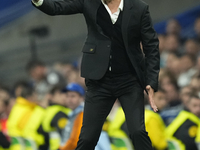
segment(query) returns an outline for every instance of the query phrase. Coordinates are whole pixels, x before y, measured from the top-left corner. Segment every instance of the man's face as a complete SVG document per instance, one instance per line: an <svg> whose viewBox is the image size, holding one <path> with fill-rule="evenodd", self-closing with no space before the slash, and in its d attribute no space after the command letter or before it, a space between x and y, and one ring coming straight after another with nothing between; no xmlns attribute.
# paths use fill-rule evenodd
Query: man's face
<svg viewBox="0 0 200 150"><path fill-rule="evenodd" d="M10 96L8 92L4 90L0 89L0 100L5 100L9 99Z"/></svg>
<svg viewBox="0 0 200 150"><path fill-rule="evenodd" d="M38 81L42 80L45 76L45 68L42 66L37 66L33 68L30 70L30 75L34 80Z"/></svg>
<svg viewBox="0 0 200 150"><path fill-rule="evenodd" d="M192 93L192 89L188 87L183 87L180 92L180 96L181 100L185 107L187 107L188 102L190 99L190 97Z"/></svg>
<svg viewBox="0 0 200 150"><path fill-rule="evenodd" d="M56 103L61 105L65 105L66 97L66 93L64 93L58 90L59 91L57 91L52 95L51 99L53 103Z"/></svg>
<svg viewBox="0 0 200 150"><path fill-rule="evenodd" d="M200 99L196 98L191 98L191 99L188 104L188 108L190 112L194 114L198 117L200 117Z"/></svg>
<svg viewBox="0 0 200 150"><path fill-rule="evenodd" d="M78 93L77 92L69 91L66 93L67 98L66 96L66 104L69 108L73 110L77 108L83 100L82 96Z"/></svg>

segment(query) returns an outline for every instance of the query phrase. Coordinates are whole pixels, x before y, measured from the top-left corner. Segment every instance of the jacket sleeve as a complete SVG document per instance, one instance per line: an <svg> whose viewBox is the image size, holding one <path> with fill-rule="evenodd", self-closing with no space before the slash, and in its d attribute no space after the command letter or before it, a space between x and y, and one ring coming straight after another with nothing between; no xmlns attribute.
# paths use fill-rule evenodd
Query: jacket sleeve
<svg viewBox="0 0 200 150"><path fill-rule="evenodd" d="M52 16L55 15L68 15L72 14L81 13L83 12L83 6L84 0L44 0L41 6L35 6L35 3L34 5L32 1L33 6L34 6L43 12L47 14Z"/></svg>
<svg viewBox="0 0 200 150"><path fill-rule="evenodd" d="M63 147L60 147L60 150L74 150L76 148L79 137L81 131L82 123L83 116L83 112L81 112L76 118L74 122L74 125L71 132L70 137Z"/></svg>
<svg viewBox="0 0 200 150"><path fill-rule="evenodd" d="M159 43L157 35L153 27L152 22L149 11L148 6L149 5L146 5L141 20L141 37L142 41L143 49L145 55L146 75L146 85L150 85L156 92L158 89L158 78L160 67L160 60L159 47Z"/></svg>

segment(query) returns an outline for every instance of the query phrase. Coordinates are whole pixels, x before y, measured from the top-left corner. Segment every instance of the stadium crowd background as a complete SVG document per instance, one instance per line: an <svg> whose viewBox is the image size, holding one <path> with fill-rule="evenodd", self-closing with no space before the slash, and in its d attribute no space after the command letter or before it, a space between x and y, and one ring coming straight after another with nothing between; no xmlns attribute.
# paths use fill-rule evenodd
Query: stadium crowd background
<svg viewBox="0 0 200 150"><path fill-rule="evenodd" d="M61 133L71 134L72 128L67 132L66 127L70 120L70 115L75 109L67 111L69 103L66 102L70 99L68 94L69 90L63 91L71 83L77 83L85 89L84 79L80 77L80 58L73 63L67 63L57 62L48 67L42 60L35 59L28 62L25 68L29 78L25 80L21 78L14 84L8 88L7 84L0 84L0 150L9 149L13 150L36 149L50 149L54 150L59 149L65 149L67 142ZM155 95L155 100L159 109L159 113L154 113L148 105L148 101L145 97L146 106L145 104L145 124L155 150L200 150L200 17L197 17L192 28L194 32L188 35L182 34L182 27L178 20L173 18L168 20L165 30L162 34L159 34L161 61L160 65L161 69L159 79L160 89ZM106 121L102 130L109 138L104 138L104 143L109 143L110 146L101 150L132 150L133 146L130 143L124 117L119 103L117 101L110 115ZM23 103L23 108L30 108L28 113L24 113L20 114L20 109L12 109L18 105ZM49 114L53 117L48 121L50 128L46 128L45 119ZM84 94L80 94L79 90L75 88L74 91L84 98ZM57 111L51 113L52 106L56 106ZM15 126L14 119L20 120ZM26 103L18 98L22 96ZM37 120L31 120L35 114ZM36 98L32 93L35 89ZM34 98L34 102L28 103ZM35 103L34 108L31 104ZM79 101L80 105L83 103ZM95 149L102 149L99 147ZM28 92L26 89L30 89Z"/></svg>

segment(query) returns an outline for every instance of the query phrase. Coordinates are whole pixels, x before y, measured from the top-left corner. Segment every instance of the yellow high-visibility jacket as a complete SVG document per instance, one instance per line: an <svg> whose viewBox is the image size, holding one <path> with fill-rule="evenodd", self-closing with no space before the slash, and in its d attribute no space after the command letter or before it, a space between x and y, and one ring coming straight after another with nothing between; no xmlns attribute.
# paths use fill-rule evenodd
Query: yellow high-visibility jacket
<svg viewBox="0 0 200 150"><path fill-rule="evenodd" d="M175 141L176 145L179 145L179 149L182 150L191 150L189 149L196 150L197 148L195 143L195 139L197 134L197 129L198 131L200 121L198 117L191 113L187 111L183 110L179 113L179 114L169 126L167 127L165 132L167 137L169 141Z"/></svg>
<svg viewBox="0 0 200 150"><path fill-rule="evenodd" d="M153 147L157 150L164 150L168 147L167 140L165 136L165 125L162 119L159 115L160 114L155 113L151 110L147 110L146 108L145 113L145 123L146 129L151 140Z"/></svg>
<svg viewBox="0 0 200 150"><path fill-rule="evenodd" d="M23 130L22 136L25 140L26 142L25 146L26 144L26 149L33 150L37 150L39 146L40 146L45 144L44 135L43 135L39 133L38 134L38 130L41 125L44 118L45 113L45 109L39 106L36 106L33 111L33 112L28 121L26 125Z"/></svg>
<svg viewBox="0 0 200 150"><path fill-rule="evenodd" d="M50 146L50 150L55 150L59 148L61 142L61 138L56 128L52 126L52 120L54 119L58 120L57 121L56 125L57 124L59 128L64 128L66 126L67 122L67 118L57 116L58 113L62 113L68 116L68 115L71 111L71 109L65 107L60 105L52 105L48 107L47 106L45 113L44 119L42 123L42 128L43 126L44 131L49 133L50 141L49 140ZM56 116L60 118L57 119L55 118Z"/></svg>
<svg viewBox="0 0 200 150"><path fill-rule="evenodd" d="M125 121L125 117L124 112L123 113L122 107L119 107L114 118L109 124L107 130L109 136L111 140L111 149L114 150L132 150L133 148L132 143L131 143L129 138L125 132L125 131L121 130L123 129L121 128Z"/></svg>
<svg viewBox="0 0 200 150"><path fill-rule="evenodd" d="M8 118L7 125L8 129L8 133L11 138L11 150L21 150L25 149L25 145L24 141L22 137L23 137L23 131L27 124L34 110L37 105L38 104L36 104L25 99L21 97L18 97L16 100L16 102L13 107Z"/></svg>

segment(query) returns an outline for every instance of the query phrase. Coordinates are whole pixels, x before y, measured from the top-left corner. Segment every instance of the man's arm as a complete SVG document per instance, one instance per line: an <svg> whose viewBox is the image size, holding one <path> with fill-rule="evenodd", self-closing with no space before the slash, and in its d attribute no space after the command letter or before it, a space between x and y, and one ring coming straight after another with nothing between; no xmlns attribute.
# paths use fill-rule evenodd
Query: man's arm
<svg viewBox="0 0 200 150"><path fill-rule="evenodd" d="M154 89L155 93L158 89L158 78L160 67L160 57L159 50L158 45L159 47L159 42L157 36L157 35L153 27L150 15L148 8L148 6L146 6L143 13L141 25L141 33L143 49L145 54L146 68L146 85L149 85Z"/></svg>
<svg viewBox="0 0 200 150"><path fill-rule="evenodd" d="M150 15L148 8L148 6L147 4L142 15L141 28L141 36L142 40L143 50L145 54L146 76L146 90L148 91L149 101L150 104L154 111L154 112L158 111L157 107L154 101L154 91L155 93L158 89L158 79L160 67L160 60L159 47L159 43L157 35L153 27L152 21Z"/></svg>
<svg viewBox="0 0 200 150"><path fill-rule="evenodd" d="M83 6L84 0L32 0L33 5L43 12L49 15L68 15L72 14L81 13L83 12Z"/></svg>

